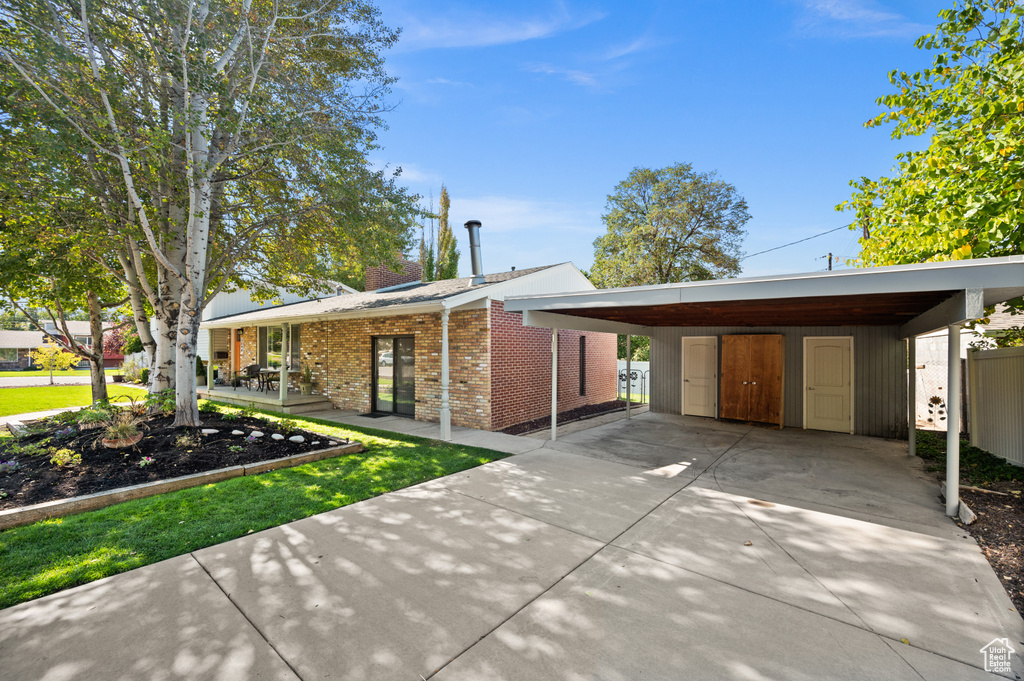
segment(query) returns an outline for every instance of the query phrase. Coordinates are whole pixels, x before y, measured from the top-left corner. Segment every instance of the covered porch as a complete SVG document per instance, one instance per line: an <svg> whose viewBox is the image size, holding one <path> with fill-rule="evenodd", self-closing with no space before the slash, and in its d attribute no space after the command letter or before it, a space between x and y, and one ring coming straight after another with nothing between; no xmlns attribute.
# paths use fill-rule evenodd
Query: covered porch
<svg viewBox="0 0 1024 681"><path fill-rule="evenodd" d="M332 409L333 405L325 395L304 395L293 389L283 393L278 390L264 391L243 386L215 385L199 386L197 391L199 398L213 400L237 406L245 406L254 405L258 408L265 409L291 414L299 414Z"/></svg>

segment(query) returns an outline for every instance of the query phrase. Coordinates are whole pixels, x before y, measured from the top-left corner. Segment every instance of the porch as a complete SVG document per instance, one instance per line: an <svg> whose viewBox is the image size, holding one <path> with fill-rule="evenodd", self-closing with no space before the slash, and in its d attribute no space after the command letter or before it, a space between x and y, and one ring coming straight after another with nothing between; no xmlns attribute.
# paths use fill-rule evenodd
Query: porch
<svg viewBox="0 0 1024 681"><path fill-rule="evenodd" d="M199 386L197 392L199 397L238 406L254 405L258 408L265 409L291 414L299 414L333 409L333 405L327 397L322 395L302 395L299 391L289 390L284 395L277 388L267 392L240 386L236 388L226 385L215 385L213 386Z"/></svg>

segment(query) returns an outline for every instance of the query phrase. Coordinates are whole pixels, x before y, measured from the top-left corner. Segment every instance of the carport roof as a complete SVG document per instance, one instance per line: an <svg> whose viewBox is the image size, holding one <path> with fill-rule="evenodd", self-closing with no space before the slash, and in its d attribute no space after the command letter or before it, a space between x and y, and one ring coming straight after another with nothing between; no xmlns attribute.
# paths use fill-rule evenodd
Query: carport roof
<svg viewBox="0 0 1024 681"><path fill-rule="evenodd" d="M683 326L861 326L899 325L903 336L918 335L952 324L983 316L983 307L1024 295L1024 255L1007 257L799 274L682 283L557 294L509 297L504 310L527 313L526 324L554 328L578 328L637 333L640 327Z"/></svg>

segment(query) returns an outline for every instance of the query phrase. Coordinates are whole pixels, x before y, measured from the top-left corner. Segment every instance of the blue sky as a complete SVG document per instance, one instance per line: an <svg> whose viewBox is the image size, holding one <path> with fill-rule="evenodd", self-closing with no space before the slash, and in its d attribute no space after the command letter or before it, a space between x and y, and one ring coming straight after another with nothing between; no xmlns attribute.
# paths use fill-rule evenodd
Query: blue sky
<svg viewBox="0 0 1024 681"><path fill-rule="evenodd" d="M891 141L887 130L863 128L863 122L879 111L874 99L892 91L886 76L891 69L915 71L931 63L929 54L912 46L917 36L935 29L937 12L951 1L819 0L697 0L578 3L542 1L379 0L386 25L403 28L399 44L386 55L389 71L399 79L390 99L395 108L371 158L378 166L402 167L402 183L434 202L444 181L452 198L451 216L462 254L460 274L470 273L465 220L482 220L483 266L488 273L570 260L585 270L593 264L593 240L605 231L601 218L609 192L636 166L660 167L687 161L698 171L716 171L746 198L752 216L743 250L752 254L851 222L851 213L836 213L833 206L850 196L849 179L888 174L899 151L923 145L921 140ZM855 233L842 231L743 261L744 276L821 270L827 252L846 258L858 253Z"/></svg>

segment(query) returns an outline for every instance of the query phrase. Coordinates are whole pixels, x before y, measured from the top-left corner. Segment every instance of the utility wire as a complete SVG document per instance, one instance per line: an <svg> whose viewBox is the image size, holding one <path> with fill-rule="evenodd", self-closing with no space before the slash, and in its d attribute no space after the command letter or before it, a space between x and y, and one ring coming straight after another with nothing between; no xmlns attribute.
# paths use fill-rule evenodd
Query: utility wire
<svg viewBox="0 0 1024 681"><path fill-rule="evenodd" d="M745 256L738 261L741 261L763 254L777 250L813 239L822 236L844 229L848 229L850 225L845 225L796 241L782 245L769 249Z"/></svg>

